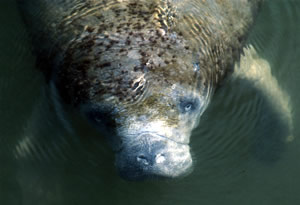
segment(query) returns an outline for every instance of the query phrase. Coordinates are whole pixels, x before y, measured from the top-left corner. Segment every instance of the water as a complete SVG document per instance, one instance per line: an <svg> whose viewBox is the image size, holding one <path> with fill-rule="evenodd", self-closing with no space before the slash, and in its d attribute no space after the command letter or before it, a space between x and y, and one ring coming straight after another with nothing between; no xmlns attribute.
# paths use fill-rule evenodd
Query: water
<svg viewBox="0 0 300 205"><path fill-rule="evenodd" d="M299 189L300 185L299 171L300 167L299 157L300 143L299 116L300 97L298 89L300 82L299 37L300 1L292 0L271 0L265 5L249 38L249 43L253 44L261 57L267 59L280 86L290 97L294 128L293 132L294 140L286 143L283 137L286 132L271 108L272 106L259 91L250 87L247 83L237 80L228 80L216 94L208 109L202 117L200 126L194 131L191 142L194 158L197 162L191 175L182 179L170 181L126 182L119 178L113 164L113 154L102 137L72 111L68 110L64 112L52 99L47 86L41 73L35 69L35 58L31 53L31 44L14 2L7 0L0 2L0 22L1 26L0 37L0 147L0 203L5 205L24 204L116 204L233 204L295 205L300 203Z"/></svg>

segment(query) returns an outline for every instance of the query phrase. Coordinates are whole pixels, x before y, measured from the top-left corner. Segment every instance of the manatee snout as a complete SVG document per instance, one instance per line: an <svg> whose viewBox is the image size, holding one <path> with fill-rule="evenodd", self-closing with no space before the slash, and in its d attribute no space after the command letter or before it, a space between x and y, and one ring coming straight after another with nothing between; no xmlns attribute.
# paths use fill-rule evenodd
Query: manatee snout
<svg viewBox="0 0 300 205"><path fill-rule="evenodd" d="M116 166L120 174L124 179L131 180L141 180L155 178L173 178L184 175L190 172L192 165L192 159L190 153L190 149L188 144L183 144L173 141L162 136L150 133L140 134L136 139L126 143L120 152L116 153Z"/></svg>

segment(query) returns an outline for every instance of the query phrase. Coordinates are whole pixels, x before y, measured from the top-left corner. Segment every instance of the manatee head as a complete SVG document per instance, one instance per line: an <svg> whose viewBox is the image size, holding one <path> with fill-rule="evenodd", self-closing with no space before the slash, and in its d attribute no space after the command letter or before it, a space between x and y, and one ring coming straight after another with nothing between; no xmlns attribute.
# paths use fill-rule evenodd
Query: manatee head
<svg viewBox="0 0 300 205"><path fill-rule="evenodd" d="M95 32L91 29L86 34L78 37L71 42L64 56L62 67L57 76L59 89L70 101L74 101L84 115L100 132L106 136L116 155L115 163L120 175L126 179L135 180L160 177L167 178L173 178L185 175L192 169L192 159L189 144L192 130L197 126L201 115L208 105L212 91L211 81L212 77L207 68L203 67L198 53L177 32L167 33L161 29L155 30L135 31L121 35L117 33L105 34Z"/></svg>
<svg viewBox="0 0 300 205"><path fill-rule="evenodd" d="M178 83L171 84L155 82L155 78L147 78L147 75L142 75L131 83L131 94L135 96L138 93L137 99L125 99L129 101L118 101L119 97L114 96L106 97L102 100L96 101L82 106L83 111L88 118L100 131L106 135L112 147L116 154L116 165L120 173L124 178L131 179L141 179L150 177L177 177L185 174L189 172L192 165L192 159L189 144L192 130L197 126L200 117L206 107L208 102L207 93L202 93L197 91L190 86L186 86Z"/></svg>

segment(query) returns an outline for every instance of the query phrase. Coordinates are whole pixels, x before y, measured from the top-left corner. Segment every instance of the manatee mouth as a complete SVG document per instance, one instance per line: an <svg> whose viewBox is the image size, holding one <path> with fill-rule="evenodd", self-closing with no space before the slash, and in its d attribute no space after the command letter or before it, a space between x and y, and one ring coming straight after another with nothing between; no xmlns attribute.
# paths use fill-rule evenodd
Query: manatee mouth
<svg viewBox="0 0 300 205"><path fill-rule="evenodd" d="M140 180L158 178L174 178L188 174L191 170L192 164L192 159L190 153L190 149L188 144L179 143L165 137L148 133L140 135L134 140L130 140L125 143L121 151L116 154L116 166L119 172L120 176L127 180Z"/></svg>

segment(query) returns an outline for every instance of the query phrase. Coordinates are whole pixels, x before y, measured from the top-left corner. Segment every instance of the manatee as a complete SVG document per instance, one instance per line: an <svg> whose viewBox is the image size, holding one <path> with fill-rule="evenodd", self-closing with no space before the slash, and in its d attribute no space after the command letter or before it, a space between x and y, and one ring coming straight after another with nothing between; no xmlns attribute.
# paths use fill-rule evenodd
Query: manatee
<svg viewBox="0 0 300 205"><path fill-rule="evenodd" d="M34 52L37 57L37 67L44 72L49 85L59 93L63 103L71 106L99 131L99 135L105 135L115 154L116 166L121 176L129 180L137 180L151 178L174 178L187 175L191 170L193 162L190 151L189 143L192 130L197 126L214 93L228 75L233 73L235 63L239 61L250 29L263 0L257 0L63 0L18 0L18 4L33 41Z"/></svg>

